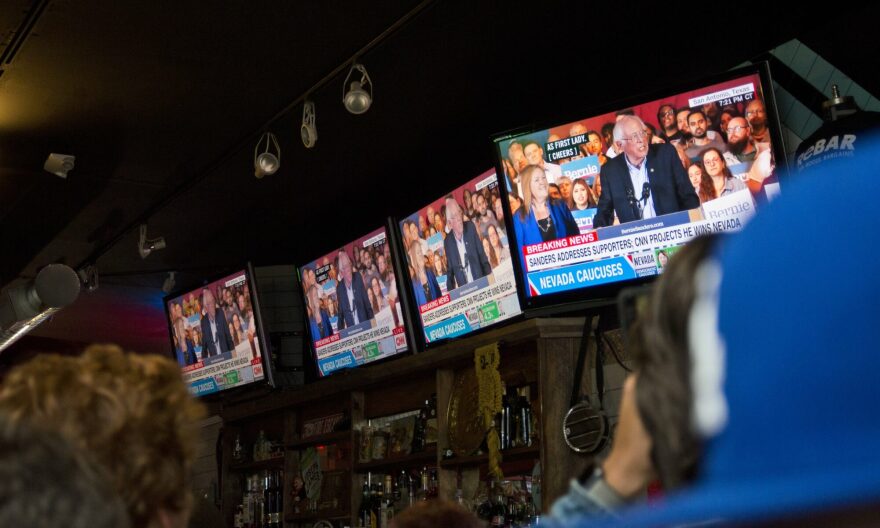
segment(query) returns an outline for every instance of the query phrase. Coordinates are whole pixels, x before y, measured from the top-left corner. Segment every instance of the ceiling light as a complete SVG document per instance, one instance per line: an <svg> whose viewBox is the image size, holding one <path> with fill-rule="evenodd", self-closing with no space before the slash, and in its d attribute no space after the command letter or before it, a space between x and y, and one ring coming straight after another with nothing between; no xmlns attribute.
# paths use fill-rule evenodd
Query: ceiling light
<svg viewBox="0 0 880 528"><path fill-rule="evenodd" d="M147 224L141 224L140 227L139 246L138 247L141 258L145 259L155 250L165 249L166 243L164 237L159 237L151 239L147 238Z"/></svg>
<svg viewBox="0 0 880 528"><path fill-rule="evenodd" d="M255 175L258 179L262 178L266 175L274 174L280 167L280 162L281 152L280 147L274 134L266 132L261 137L255 148L254 155L254 161ZM265 143L265 149L260 153L261 146Z"/></svg>
<svg viewBox="0 0 880 528"><path fill-rule="evenodd" d="M34 279L10 284L0 292L0 351L8 347L31 330L49 318L57 311L75 301L80 291L80 278L72 268L62 264L50 264L40 270Z"/></svg>
<svg viewBox="0 0 880 528"><path fill-rule="evenodd" d="M44 164L44 170L62 178L67 178L68 172L74 168L75 156L54 153L50 153Z"/></svg>
<svg viewBox="0 0 880 528"><path fill-rule="evenodd" d="M303 116L301 128L301 135L303 143L306 148L312 148L316 144L318 137L317 131L315 123L316 118L314 101L306 101L303 110Z"/></svg>
<svg viewBox="0 0 880 528"><path fill-rule="evenodd" d="M361 73L361 77L360 81L352 81L349 90L344 93L343 101L345 106L348 111L354 114L363 114L370 108L373 96L373 86L370 78L364 66L354 62L345 80L343 88L344 89L355 70ZM365 86L369 86L369 91L365 90Z"/></svg>

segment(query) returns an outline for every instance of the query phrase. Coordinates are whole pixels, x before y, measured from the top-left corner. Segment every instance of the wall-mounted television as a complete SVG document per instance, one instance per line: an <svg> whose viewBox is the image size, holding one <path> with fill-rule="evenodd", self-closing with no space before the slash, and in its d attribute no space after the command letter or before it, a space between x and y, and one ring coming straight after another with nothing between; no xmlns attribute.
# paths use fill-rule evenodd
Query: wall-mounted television
<svg viewBox="0 0 880 528"><path fill-rule="evenodd" d="M321 377L337 371L379 361L411 350L411 343L407 336L405 310L401 308L399 284L386 228L380 228L301 267L300 274L312 352Z"/></svg>
<svg viewBox="0 0 880 528"><path fill-rule="evenodd" d="M184 378L194 396L203 396L260 382L271 382L271 369L267 341L264 334L252 267L245 268L208 283L200 287L166 297L164 301L169 326L173 357L181 367Z"/></svg>
<svg viewBox="0 0 880 528"><path fill-rule="evenodd" d="M489 170L397 222L405 262L407 283L427 346L464 335L514 317L521 313L517 295L508 233L505 224L499 183L494 170Z"/></svg>
<svg viewBox="0 0 880 528"><path fill-rule="evenodd" d="M504 175L505 205L509 220L509 233L522 305L529 313L564 310L570 304L608 303L623 285L646 281L661 273L668 257L692 238L701 234L739 230L763 204L778 194L784 151L767 64L757 64L593 111L584 111L575 119L558 120L555 124L534 126L494 137L499 173Z"/></svg>

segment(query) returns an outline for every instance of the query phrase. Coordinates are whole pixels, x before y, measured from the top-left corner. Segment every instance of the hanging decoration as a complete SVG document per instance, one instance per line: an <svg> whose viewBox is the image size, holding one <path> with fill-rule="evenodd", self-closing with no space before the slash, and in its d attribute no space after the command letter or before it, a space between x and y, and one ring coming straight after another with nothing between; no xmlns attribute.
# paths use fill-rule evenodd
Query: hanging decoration
<svg viewBox="0 0 880 528"><path fill-rule="evenodd" d="M501 460L499 432L496 427L495 418L502 410L502 386L501 379L498 369L500 362L500 350L497 342L476 349L474 358L476 375L478 380L479 410L485 431L487 431L486 441L489 452L489 474L498 479L503 479L503 474L500 467Z"/></svg>

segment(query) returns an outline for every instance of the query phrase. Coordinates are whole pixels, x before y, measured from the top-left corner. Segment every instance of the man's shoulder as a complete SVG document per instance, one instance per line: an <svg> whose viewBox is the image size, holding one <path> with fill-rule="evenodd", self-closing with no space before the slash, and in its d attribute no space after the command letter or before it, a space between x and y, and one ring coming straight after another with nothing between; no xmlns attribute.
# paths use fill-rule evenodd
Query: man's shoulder
<svg viewBox="0 0 880 528"><path fill-rule="evenodd" d="M612 171L622 169L626 170L625 156L621 154L613 158L608 158L606 162L601 166L600 170L600 174L608 171Z"/></svg>

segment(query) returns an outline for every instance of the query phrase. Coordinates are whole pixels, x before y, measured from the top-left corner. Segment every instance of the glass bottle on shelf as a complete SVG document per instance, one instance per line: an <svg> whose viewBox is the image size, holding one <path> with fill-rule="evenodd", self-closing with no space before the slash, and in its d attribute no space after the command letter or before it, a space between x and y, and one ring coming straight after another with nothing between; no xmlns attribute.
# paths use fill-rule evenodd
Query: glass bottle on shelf
<svg viewBox="0 0 880 528"><path fill-rule="evenodd" d="M493 480L488 488L485 482L480 482L478 490L476 495L474 501L477 506L475 512L479 518L487 523L491 521L492 515L492 505L491 501L494 491L494 482Z"/></svg>
<svg viewBox="0 0 880 528"><path fill-rule="evenodd" d="M438 427L436 404L436 394L432 394L430 398L425 403L426 408L425 437L425 445L434 445L437 443Z"/></svg>
<svg viewBox="0 0 880 528"><path fill-rule="evenodd" d="M421 408L419 413L415 418L412 443L411 444L411 453L417 453L423 451L426 443L426 433L427 417L425 408Z"/></svg>
<svg viewBox="0 0 880 528"><path fill-rule="evenodd" d="M495 489L495 495L492 502L491 517L490 526L495 527L506 527L507 508L502 486L498 485Z"/></svg>
<svg viewBox="0 0 880 528"><path fill-rule="evenodd" d="M532 446L533 442L532 438L533 434L532 427L532 421L533 419L531 406L528 398L524 396L519 396L519 411L521 427L518 432L520 439L520 445L525 446Z"/></svg>
<svg viewBox="0 0 880 528"><path fill-rule="evenodd" d="M361 528L372 528L372 511L370 499L370 489L368 479L365 477L362 492L362 498L360 507L358 513L358 523Z"/></svg>
<svg viewBox="0 0 880 528"><path fill-rule="evenodd" d="M506 394L502 396L502 404L499 437L500 435L500 450L508 450L511 446L510 437L511 423L510 425L511 412L509 396Z"/></svg>
<svg viewBox="0 0 880 528"><path fill-rule="evenodd" d="M232 455L233 461L238 462L242 462L244 455L240 432L236 434L235 440L233 446Z"/></svg>
<svg viewBox="0 0 880 528"><path fill-rule="evenodd" d="M260 430L258 437L254 444L253 449L253 461L259 461L264 460L266 438L264 430Z"/></svg>
<svg viewBox="0 0 880 528"><path fill-rule="evenodd" d="M416 501L425 501L429 499L429 476L428 472L427 467L423 467L419 474L419 488L416 495Z"/></svg>

